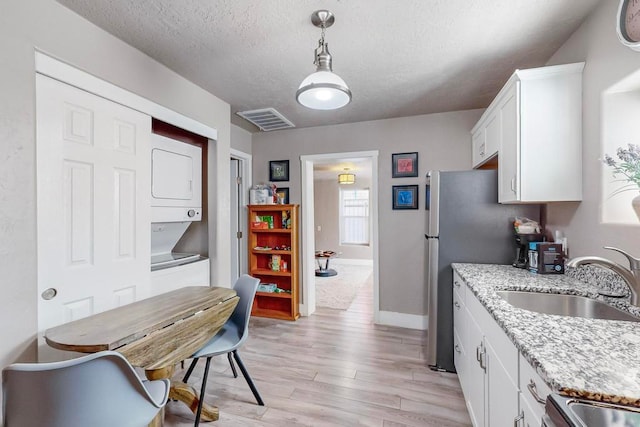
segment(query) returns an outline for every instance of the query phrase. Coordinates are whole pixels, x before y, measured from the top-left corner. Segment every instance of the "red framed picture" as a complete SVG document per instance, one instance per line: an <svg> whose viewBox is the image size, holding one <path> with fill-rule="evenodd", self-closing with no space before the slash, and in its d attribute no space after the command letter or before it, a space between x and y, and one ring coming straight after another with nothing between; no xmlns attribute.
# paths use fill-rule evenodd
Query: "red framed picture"
<svg viewBox="0 0 640 427"><path fill-rule="evenodd" d="M418 152L412 152L410 153L396 153L392 154L392 178L409 177L418 177Z"/></svg>

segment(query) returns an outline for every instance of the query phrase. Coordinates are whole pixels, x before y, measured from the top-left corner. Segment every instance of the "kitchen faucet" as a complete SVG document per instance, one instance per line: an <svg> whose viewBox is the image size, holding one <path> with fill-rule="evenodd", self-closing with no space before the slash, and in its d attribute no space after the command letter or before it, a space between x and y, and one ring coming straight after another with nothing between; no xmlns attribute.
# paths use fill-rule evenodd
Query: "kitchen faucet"
<svg viewBox="0 0 640 427"><path fill-rule="evenodd" d="M588 264L595 264L606 268L618 274L626 283L630 289L631 297L631 304L638 305L638 300L640 292L640 258L634 257L622 250L617 248L605 246L604 248L618 252L625 256L629 260L630 268L627 268L617 263L601 257L593 256L587 256L574 258L567 262L567 267L576 267Z"/></svg>

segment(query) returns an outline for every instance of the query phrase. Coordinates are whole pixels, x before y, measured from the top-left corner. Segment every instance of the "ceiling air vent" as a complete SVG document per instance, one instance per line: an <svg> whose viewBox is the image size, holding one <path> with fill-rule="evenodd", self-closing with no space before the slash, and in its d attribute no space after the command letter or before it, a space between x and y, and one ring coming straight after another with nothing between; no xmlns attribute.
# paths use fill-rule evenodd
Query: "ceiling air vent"
<svg viewBox="0 0 640 427"><path fill-rule="evenodd" d="M283 116L283 115L273 108L262 109L238 112L236 114L258 127L263 131L268 131L277 130L295 127L295 125Z"/></svg>

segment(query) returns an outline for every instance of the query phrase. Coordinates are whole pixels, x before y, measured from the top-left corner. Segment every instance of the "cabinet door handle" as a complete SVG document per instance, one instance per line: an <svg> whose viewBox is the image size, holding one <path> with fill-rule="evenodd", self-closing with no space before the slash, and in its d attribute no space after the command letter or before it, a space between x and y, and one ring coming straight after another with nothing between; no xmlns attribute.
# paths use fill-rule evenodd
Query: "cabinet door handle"
<svg viewBox="0 0 640 427"><path fill-rule="evenodd" d="M476 349L476 359L479 363L480 361L480 353L481 349L480 346L477 346Z"/></svg>
<svg viewBox="0 0 640 427"><path fill-rule="evenodd" d="M480 361L480 366L483 370L485 373L487 368L486 363L486 349L483 349L482 353L480 353L480 358L479 363Z"/></svg>
<svg viewBox="0 0 640 427"><path fill-rule="evenodd" d="M486 143L483 142L480 146L479 149L479 154L482 158L485 154L485 147Z"/></svg>
<svg viewBox="0 0 640 427"><path fill-rule="evenodd" d="M520 423L520 421L524 419L524 412L521 412L519 415L514 418L514 420L513 427L519 427Z"/></svg>
<svg viewBox="0 0 640 427"><path fill-rule="evenodd" d="M460 288L461 285L460 284L458 281L454 281L454 285L456 288Z"/></svg>
<svg viewBox="0 0 640 427"><path fill-rule="evenodd" d="M457 309L460 309L461 308L460 304L456 301L455 300L454 305Z"/></svg>
<svg viewBox="0 0 640 427"><path fill-rule="evenodd" d="M460 354L461 352L460 348L458 344L457 343L454 347L455 351Z"/></svg>
<svg viewBox="0 0 640 427"><path fill-rule="evenodd" d="M546 400L540 397L538 393L537 392L537 388L535 383L533 379L530 379L530 381L527 387L529 391L537 402L541 404L545 404Z"/></svg>

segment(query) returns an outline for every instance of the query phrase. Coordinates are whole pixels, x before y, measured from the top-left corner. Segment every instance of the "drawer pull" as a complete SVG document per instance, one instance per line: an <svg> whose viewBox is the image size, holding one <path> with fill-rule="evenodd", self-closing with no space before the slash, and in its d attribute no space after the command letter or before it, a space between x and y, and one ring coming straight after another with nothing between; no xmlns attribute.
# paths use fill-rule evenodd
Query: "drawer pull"
<svg viewBox="0 0 640 427"><path fill-rule="evenodd" d="M454 347L455 351L460 354L461 352L460 348L458 344L457 343Z"/></svg>
<svg viewBox="0 0 640 427"><path fill-rule="evenodd" d="M541 404L545 404L546 400L542 398L538 395L536 385L533 379L530 379L530 381L527 387L529 391L536 401Z"/></svg>
<svg viewBox="0 0 640 427"><path fill-rule="evenodd" d="M461 285L460 284L458 281L454 281L454 286L458 288L460 288Z"/></svg>
<svg viewBox="0 0 640 427"><path fill-rule="evenodd" d="M460 304L456 301L455 300L454 305L457 309L460 309L461 308Z"/></svg>

